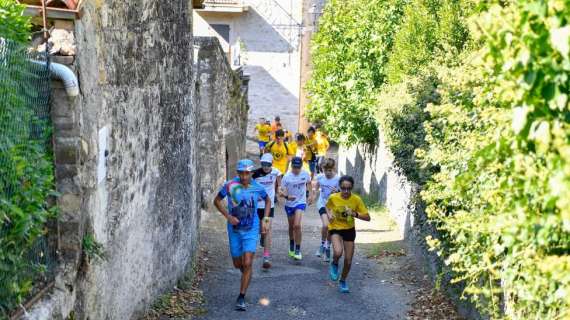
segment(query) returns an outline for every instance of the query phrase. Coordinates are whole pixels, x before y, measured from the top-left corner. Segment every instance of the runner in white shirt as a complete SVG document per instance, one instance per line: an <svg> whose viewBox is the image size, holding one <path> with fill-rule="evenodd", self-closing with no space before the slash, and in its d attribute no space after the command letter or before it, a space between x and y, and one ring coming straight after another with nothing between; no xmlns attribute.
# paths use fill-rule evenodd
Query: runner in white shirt
<svg viewBox="0 0 570 320"><path fill-rule="evenodd" d="M332 194L340 191L339 186L339 181L340 177L336 174L336 164L335 160L331 158L328 158L324 160L322 167L324 171L324 174L319 174L315 179L313 189L313 193L314 195L318 189L320 191L317 203L318 212L319 212L322 224L321 233L321 245L317 251L316 256L320 257L323 255L326 262L330 261L330 237L328 233L328 227L329 221L326 208L326 204L329 197Z"/></svg>
<svg viewBox="0 0 570 320"><path fill-rule="evenodd" d="M281 172L277 169L272 167L273 159L272 155L268 152L261 157L261 167L253 172L253 179L265 188L265 190L271 200L271 208L269 218L263 218L265 204L262 200L258 202L258 210L257 212L261 221L268 220L266 233L261 235L261 246L264 248L263 253L263 263L262 267L268 270L271 266L271 259L270 252L272 240L271 235L271 221L274 216L275 196L276 190L280 184L282 176Z"/></svg>
<svg viewBox="0 0 570 320"><path fill-rule="evenodd" d="M288 218L289 228L289 237L290 241L289 256L297 260L302 260L301 248L302 228L301 220L306 207L312 203L313 197L309 195L309 202L307 202L307 191L311 183L310 175L306 171L302 170L303 162L300 157L294 157L291 163L292 167L291 171L284 176L282 180L282 185L279 191L280 196L286 198L285 209Z"/></svg>

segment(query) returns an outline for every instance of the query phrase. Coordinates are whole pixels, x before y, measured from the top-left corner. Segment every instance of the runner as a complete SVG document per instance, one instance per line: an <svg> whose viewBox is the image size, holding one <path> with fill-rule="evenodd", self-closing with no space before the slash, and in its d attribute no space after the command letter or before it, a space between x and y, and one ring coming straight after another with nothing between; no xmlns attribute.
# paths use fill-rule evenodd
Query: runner
<svg viewBox="0 0 570 320"><path fill-rule="evenodd" d="M292 135L291 131L285 129L284 132L284 141L288 143L289 143L293 142Z"/></svg>
<svg viewBox="0 0 570 320"><path fill-rule="evenodd" d="M331 194L339 192L339 177L336 173L336 164L335 160L331 158L327 158L323 163L324 174L318 174L314 182L313 193L320 189L319 196L317 203L318 212L320 216L322 224L321 233L321 244L315 255L319 257L323 255L326 262L330 262L330 237L328 233L328 229L329 221L326 208L326 204L328 199Z"/></svg>
<svg viewBox="0 0 570 320"><path fill-rule="evenodd" d="M289 237L290 243L289 252L289 256L297 260L302 260L301 246L302 236L302 217L307 205L307 195L306 193L310 186L311 181L309 175L306 171L302 170L303 162L300 157L293 157L291 164L293 169L282 178L282 186L279 191L280 195L286 199L285 207L285 211L287 215L289 227ZM309 206L312 202L312 195L309 199Z"/></svg>
<svg viewBox="0 0 570 320"><path fill-rule="evenodd" d="M322 130L318 128L316 132L317 150L317 173L323 173L323 169L322 166L327 155L328 150L330 146L330 143L325 133L321 131Z"/></svg>
<svg viewBox="0 0 570 320"><path fill-rule="evenodd" d="M282 131L285 133L285 131L284 131L281 123L277 123L275 126L276 130L273 134L272 136L272 140L274 141L278 138L277 137L276 133L281 130ZM285 135L284 133L284 139L283 139L285 142Z"/></svg>
<svg viewBox="0 0 570 320"><path fill-rule="evenodd" d="M279 116L275 116L274 121L271 125L272 134L275 134L279 128L278 127L278 126L281 127L281 121Z"/></svg>
<svg viewBox="0 0 570 320"><path fill-rule="evenodd" d="M284 133L281 129L276 132L276 140L268 143L266 146L265 151L266 153L270 153L273 157L273 166L277 169L283 174L287 172L289 165L289 161L292 155L288 143L283 141L284 137Z"/></svg>
<svg viewBox="0 0 570 320"><path fill-rule="evenodd" d="M258 198L264 199L265 203L264 222L262 228L264 234L268 223L265 217L269 217L271 205L271 201L263 187L255 181L251 179L254 166L253 161L246 159L238 161L237 168L238 176L233 179L226 182L219 191L214 201L215 206L228 222L227 229L229 240L230 251L232 258L234 267L240 270L242 274L241 281L240 292L236 302L235 310L246 311L245 295L251 279L252 271L252 264L256 250L259 234L260 222L257 213ZM227 197L227 208L222 205L222 200Z"/></svg>
<svg viewBox="0 0 570 320"><path fill-rule="evenodd" d="M339 260L344 250L344 264L339 283L339 289L341 293L349 293L349 288L346 280L351 267L351 264L354 253L354 242L356 237L356 233L354 223L355 218L370 222L370 218L368 211L361 198L357 195L351 192L355 182L351 176L344 176L340 178L339 183L341 192L333 194L329 197L326 205L328 216L330 220L329 229L333 247L333 260L329 268L329 274L332 281L337 281L339 278Z"/></svg>
<svg viewBox="0 0 570 320"><path fill-rule="evenodd" d="M267 153L261 157L261 167L254 172L253 177L255 181L264 186L266 192L271 200L271 206L269 218L264 217L265 209L265 201L259 201L257 210L260 220L267 221L267 228L266 233L261 235L261 246L264 248L263 253L263 263L262 267L268 270L271 266L271 258L270 253L272 237L271 236L271 221L274 216L275 192L280 184L282 175L278 169L272 168L273 158L271 154Z"/></svg>
<svg viewBox="0 0 570 320"><path fill-rule="evenodd" d="M310 172L309 164L305 157L306 153L306 149L305 144L306 138L302 133L298 133L297 135L296 133L295 141L289 144L289 148L291 152L292 155L300 158L303 159L303 169L307 171L308 172Z"/></svg>
<svg viewBox="0 0 570 320"><path fill-rule="evenodd" d="M314 127L310 127L307 133L307 137L305 143L305 160L308 163L311 175L311 179L313 179L316 171L317 163L317 154L318 144L316 140L316 131Z"/></svg>
<svg viewBox="0 0 570 320"><path fill-rule="evenodd" d="M257 132L257 137L260 153L260 157L263 155L266 144L270 141L271 132L271 128L266 122L265 118L260 118L260 119L259 123L255 126L255 132Z"/></svg>

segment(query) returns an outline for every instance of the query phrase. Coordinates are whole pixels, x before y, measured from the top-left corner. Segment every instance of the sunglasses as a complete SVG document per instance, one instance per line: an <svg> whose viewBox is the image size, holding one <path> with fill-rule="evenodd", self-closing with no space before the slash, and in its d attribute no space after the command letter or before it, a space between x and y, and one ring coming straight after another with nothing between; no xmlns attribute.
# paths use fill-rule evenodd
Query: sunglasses
<svg viewBox="0 0 570 320"><path fill-rule="evenodd" d="M266 163L262 162L261 165L263 167L270 167L273 165L270 163Z"/></svg>

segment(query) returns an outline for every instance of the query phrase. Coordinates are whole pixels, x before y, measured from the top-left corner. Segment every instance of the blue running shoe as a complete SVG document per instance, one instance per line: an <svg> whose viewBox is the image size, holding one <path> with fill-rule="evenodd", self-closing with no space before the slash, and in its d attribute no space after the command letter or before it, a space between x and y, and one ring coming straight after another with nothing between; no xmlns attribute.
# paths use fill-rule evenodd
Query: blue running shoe
<svg viewBox="0 0 570 320"><path fill-rule="evenodd" d="M245 299L242 297L238 297L238 299L236 301L235 310L240 311L246 311L246 306Z"/></svg>
<svg viewBox="0 0 570 320"><path fill-rule="evenodd" d="M339 291L342 293L350 293L348 285L345 280L340 280L339 283Z"/></svg>
<svg viewBox="0 0 570 320"><path fill-rule="evenodd" d="M332 281L336 281L339 279L339 275L338 268L339 268L337 264L331 263L329 267L329 272L330 278Z"/></svg>

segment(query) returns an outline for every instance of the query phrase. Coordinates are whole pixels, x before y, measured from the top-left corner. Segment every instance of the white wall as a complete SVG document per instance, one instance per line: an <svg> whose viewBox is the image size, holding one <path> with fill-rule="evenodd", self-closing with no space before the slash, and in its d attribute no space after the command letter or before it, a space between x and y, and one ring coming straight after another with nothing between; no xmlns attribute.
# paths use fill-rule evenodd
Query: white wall
<svg viewBox="0 0 570 320"><path fill-rule="evenodd" d="M344 147L340 147L338 154L338 165L339 173L350 175L355 179L355 191L385 206L391 216L397 224L401 233L402 237L407 238L416 223L414 213L417 209L415 199L418 193L418 185L408 180L400 171L394 161L393 155L385 144L381 136L378 144L372 151L361 145L348 148Z"/></svg>
<svg viewBox="0 0 570 320"><path fill-rule="evenodd" d="M249 11L239 14L194 12L194 36L217 36L220 40L226 51L231 48L233 59L232 63L237 63L237 56L241 55L242 63L245 62L244 71L251 76L249 87L249 105L250 103L248 134L252 135L254 125L259 117L272 118L276 115L280 115L285 128L296 132L298 125L298 112L300 77L300 43L302 0L243 0L249 7ZM228 24L230 28L230 43L226 43L210 28L208 24ZM240 50L240 39L246 50Z"/></svg>

